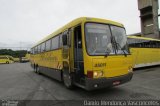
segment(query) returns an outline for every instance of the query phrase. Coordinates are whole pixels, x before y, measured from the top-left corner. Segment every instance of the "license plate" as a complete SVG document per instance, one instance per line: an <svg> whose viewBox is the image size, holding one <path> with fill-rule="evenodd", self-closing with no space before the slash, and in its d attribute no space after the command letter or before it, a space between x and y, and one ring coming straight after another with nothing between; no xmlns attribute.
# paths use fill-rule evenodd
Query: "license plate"
<svg viewBox="0 0 160 106"><path fill-rule="evenodd" d="M120 81L115 81L114 80L113 85L119 85L120 83Z"/></svg>

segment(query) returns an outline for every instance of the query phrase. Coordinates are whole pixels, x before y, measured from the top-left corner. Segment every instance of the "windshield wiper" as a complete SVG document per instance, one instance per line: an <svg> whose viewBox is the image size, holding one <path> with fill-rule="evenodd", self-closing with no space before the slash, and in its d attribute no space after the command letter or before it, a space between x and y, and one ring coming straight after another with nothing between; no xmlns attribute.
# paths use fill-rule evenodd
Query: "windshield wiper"
<svg viewBox="0 0 160 106"><path fill-rule="evenodd" d="M115 42L117 46L118 45L120 49L121 50L122 50L126 58L127 56L126 52L122 49L119 43Z"/></svg>
<svg viewBox="0 0 160 106"><path fill-rule="evenodd" d="M126 52L122 49L119 43L117 43L114 37L111 38L115 41L113 43L117 44L116 45L116 47L117 51L119 46L120 50L122 50L124 54L125 57L127 57L127 56ZM118 47L117 48L117 46L118 46Z"/></svg>

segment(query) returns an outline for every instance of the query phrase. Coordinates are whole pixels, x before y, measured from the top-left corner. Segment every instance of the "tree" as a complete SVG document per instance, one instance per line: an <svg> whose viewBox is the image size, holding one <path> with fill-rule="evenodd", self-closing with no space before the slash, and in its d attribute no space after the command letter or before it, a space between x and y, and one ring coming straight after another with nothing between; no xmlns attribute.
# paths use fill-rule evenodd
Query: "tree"
<svg viewBox="0 0 160 106"><path fill-rule="evenodd" d="M10 49L0 49L0 55L9 55L17 58L22 57L23 57L27 54L27 50L18 50L14 51Z"/></svg>

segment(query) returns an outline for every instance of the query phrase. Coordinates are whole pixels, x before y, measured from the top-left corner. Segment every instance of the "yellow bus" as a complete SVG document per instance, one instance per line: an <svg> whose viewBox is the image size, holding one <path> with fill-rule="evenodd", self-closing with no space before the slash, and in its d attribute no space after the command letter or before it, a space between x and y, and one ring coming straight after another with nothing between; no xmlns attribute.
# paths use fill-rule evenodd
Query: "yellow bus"
<svg viewBox="0 0 160 106"><path fill-rule="evenodd" d="M128 39L128 43L130 47L131 54L133 55L134 64L134 68L146 67L147 66L160 65L160 40L156 39L149 38L143 37L132 36L128 36L127 39Z"/></svg>
<svg viewBox="0 0 160 106"><path fill-rule="evenodd" d="M20 62L20 58L15 57L13 58L14 62Z"/></svg>
<svg viewBox="0 0 160 106"><path fill-rule="evenodd" d="M31 55L30 57L31 65L37 73L41 73L54 78L58 80L63 81L65 86L68 88L72 88L74 84L75 85L87 90L91 90L108 87L111 87L125 83L131 80L133 74L132 69L133 61L128 48L127 43L127 39L124 27L122 24L113 21L102 19L94 18L82 17L77 19L76 19L61 28L40 41L31 48Z"/></svg>
<svg viewBox="0 0 160 106"><path fill-rule="evenodd" d="M30 53L27 53L25 56L26 59L30 60Z"/></svg>
<svg viewBox="0 0 160 106"><path fill-rule="evenodd" d="M0 55L0 63L4 63L9 64L14 62L13 57L12 56L4 55Z"/></svg>

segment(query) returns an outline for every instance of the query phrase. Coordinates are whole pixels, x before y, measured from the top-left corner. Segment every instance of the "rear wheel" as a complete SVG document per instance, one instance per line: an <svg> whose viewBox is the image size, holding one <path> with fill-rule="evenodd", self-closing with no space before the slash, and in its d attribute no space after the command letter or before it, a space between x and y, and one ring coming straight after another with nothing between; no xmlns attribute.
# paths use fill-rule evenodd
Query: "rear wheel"
<svg viewBox="0 0 160 106"><path fill-rule="evenodd" d="M34 67L33 68L35 73L37 73L36 67L37 67L34 63Z"/></svg>
<svg viewBox="0 0 160 106"><path fill-rule="evenodd" d="M9 64L9 61L7 61L6 64Z"/></svg>
<svg viewBox="0 0 160 106"><path fill-rule="evenodd" d="M36 68L36 73L40 74L40 69L38 65Z"/></svg>
<svg viewBox="0 0 160 106"><path fill-rule="evenodd" d="M64 84L68 89L72 89L73 87L73 79L72 81L73 78L71 72L70 74L68 70L64 70L63 73L63 78Z"/></svg>

